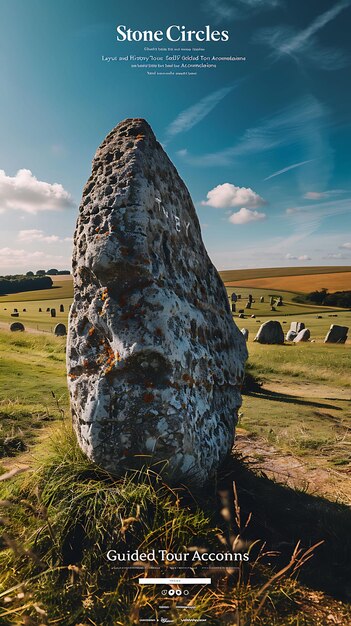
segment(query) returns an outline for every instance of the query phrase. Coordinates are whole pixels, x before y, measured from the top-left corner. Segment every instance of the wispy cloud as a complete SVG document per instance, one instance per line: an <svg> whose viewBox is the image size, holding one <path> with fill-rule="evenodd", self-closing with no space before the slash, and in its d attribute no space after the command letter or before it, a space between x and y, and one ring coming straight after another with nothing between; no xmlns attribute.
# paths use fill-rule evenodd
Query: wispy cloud
<svg viewBox="0 0 351 626"><path fill-rule="evenodd" d="M239 82L230 86L219 89L209 94L196 103L181 112L169 126L166 130L165 137L163 144L167 143L177 135L188 131L205 118L236 86Z"/></svg>
<svg viewBox="0 0 351 626"><path fill-rule="evenodd" d="M290 253L289 253L285 255L285 257L287 260L291 260L306 261L311 260L311 257L309 255L305 254L297 256Z"/></svg>
<svg viewBox="0 0 351 626"><path fill-rule="evenodd" d="M347 193L347 191L342 189L336 189L334 190L329 190L321 192L311 191L306 192L303 197L306 199L315 201L332 197L342 194Z"/></svg>
<svg viewBox="0 0 351 626"><path fill-rule="evenodd" d="M273 9L283 4L282 0L231 0L231 2L224 0L208 0L204 4L205 11L210 14L211 18L216 22L226 21L234 19L244 19L253 14L261 11Z"/></svg>
<svg viewBox="0 0 351 626"><path fill-rule="evenodd" d="M293 164L277 171L265 178L264 177L264 181L266 181L277 176L306 164L310 163L314 160L310 159L297 163Z"/></svg>
<svg viewBox="0 0 351 626"><path fill-rule="evenodd" d="M277 60L285 54L298 61L301 55L302 63L315 63L320 68L327 70L337 69L345 66L349 61L340 50L323 47L319 44L315 35L324 27L333 20L344 10L350 6L350 0L343 0L320 15L316 17L311 24L301 31L297 32L288 26L276 26L263 29L256 33L254 41L266 45L272 49L272 59Z"/></svg>
<svg viewBox="0 0 351 626"><path fill-rule="evenodd" d="M263 119L259 125L247 129L236 144L217 152L209 153L199 156L192 155L186 150L179 151L178 156L191 165L196 165L206 167L227 166L232 164L236 159L285 146L297 145L308 158L304 160L310 162L319 159L318 175L327 182L332 161L332 154L325 136L325 129L327 125L328 113L325 107L313 96L309 95L298 100L269 118ZM309 172L309 181L311 185L311 172Z"/></svg>
<svg viewBox="0 0 351 626"><path fill-rule="evenodd" d="M20 230L18 234L17 239L22 242L35 242L39 241L44 243L55 244L53 243L71 242L73 238L69 237L61 238L56 235L46 235L43 230L37 229L26 229L24 230Z"/></svg>
<svg viewBox="0 0 351 626"><path fill-rule="evenodd" d="M345 243L340 245L340 248L345 249L351 250L351 242L347 242Z"/></svg>

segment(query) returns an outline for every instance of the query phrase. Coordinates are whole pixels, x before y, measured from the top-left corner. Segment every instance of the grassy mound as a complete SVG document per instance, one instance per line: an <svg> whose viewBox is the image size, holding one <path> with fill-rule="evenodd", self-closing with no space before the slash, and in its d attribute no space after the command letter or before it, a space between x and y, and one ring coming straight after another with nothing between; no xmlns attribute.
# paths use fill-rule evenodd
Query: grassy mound
<svg viewBox="0 0 351 626"><path fill-rule="evenodd" d="M165 485L160 476L147 469L117 479L90 463L81 453L70 429L62 425L34 450L36 468L9 481L1 481L1 502L0 602L0 625L21 624L36 626L58 624L64 626L100 625L109 626L138 624L141 617L160 617L160 588L155 586L144 589L138 585L138 578L148 571L147 566L138 572L115 568L106 558L107 549L113 548L120 552L139 550L165 549L174 553L187 551L193 547L221 552L232 550L250 551L251 562L219 574L213 573L213 584L203 592L193 587L188 604L192 606L191 619L207 618L206 624L285 626L323 624L323 610L320 618L310 611L306 597L293 575L311 555L311 551L292 548L284 563L279 560L274 568L274 556L262 543L247 540L247 517L241 514L236 492L225 491L219 499L213 494L197 494L196 498L183 488L172 489ZM171 607L166 616L177 624L182 624L183 613L176 599L168 602ZM152 570L151 576L161 575Z"/></svg>

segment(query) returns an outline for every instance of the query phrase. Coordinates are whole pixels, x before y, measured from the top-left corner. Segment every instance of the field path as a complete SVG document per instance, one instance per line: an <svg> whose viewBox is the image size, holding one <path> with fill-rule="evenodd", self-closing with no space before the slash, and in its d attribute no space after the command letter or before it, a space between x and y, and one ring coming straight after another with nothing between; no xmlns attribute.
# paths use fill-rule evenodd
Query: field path
<svg viewBox="0 0 351 626"><path fill-rule="evenodd" d="M262 473L270 479L294 489L302 489L311 494L326 497L333 501L337 500L351 505L351 482L349 469L341 470L328 469L312 465L293 455L279 451L262 438L251 435L242 428L237 428L234 451L242 456L246 464L255 472Z"/></svg>

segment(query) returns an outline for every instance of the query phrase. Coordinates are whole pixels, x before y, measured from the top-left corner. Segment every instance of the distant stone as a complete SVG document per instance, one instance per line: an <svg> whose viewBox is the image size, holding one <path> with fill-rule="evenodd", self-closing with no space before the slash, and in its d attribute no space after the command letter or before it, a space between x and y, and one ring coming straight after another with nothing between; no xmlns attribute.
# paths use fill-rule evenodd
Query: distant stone
<svg viewBox="0 0 351 626"><path fill-rule="evenodd" d="M118 125L104 140L94 157L92 173L84 190L76 229L73 259L74 287L74 302L70 312L67 357L68 377L74 428L81 448L88 457L113 474L149 463L165 473L168 480L202 484L216 473L218 466L232 448L247 354L245 339L233 322L226 290L204 247L198 219L187 189L147 123L140 119L129 119Z"/></svg>
<svg viewBox="0 0 351 626"><path fill-rule="evenodd" d="M275 306L271 306L271 311L276 311L276 310Z"/></svg>
<svg viewBox="0 0 351 626"><path fill-rule="evenodd" d="M13 312L16 313L18 313L18 309L16 308L14 308Z"/></svg>
<svg viewBox="0 0 351 626"><path fill-rule="evenodd" d="M256 318L256 315L254 314L253 313L250 317L254 319Z"/></svg>
<svg viewBox="0 0 351 626"><path fill-rule="evenodd" d="M344 344L346 342L348 335L349 327L345 326L341 326L332 324L325 338L324 343L340 343Z"/></svg>
<svg viewBox="0 0 351 626"><path fill-rule="evenodd" d="M265 344L284 344L284 335L282 327L279 321L274 320L270 320L262 324L254 340L260 343Z"/></svg>
<svg viewBox="0 0 351 626"><path fill-rule="evenodd" d="M231 295L231 301L235 303L236 301L237 303L237 299L238 299L236 294L234 291Z"/></svg>
<svg viewBox="0 0 351 626"><path fill-rule="evenodd" d="M56 309L54 308L53 307L50 311L51 317L54 318L56 317Z"/></svg>
<svg viewBox="0 0 351 626"><path fill-rule="evenodd" d="M293 321L295 322L291 322L290 326L290 330L292 330L298 334L301 330L305 328L305 324L303 322L299 322Z"/></svg>
<svg viewBox="0 0 351 626"><path fill-rule="evenodd" d="M46 310L46 312L50 312L50 308L49 306Z"/></svg>
<svg viewBox="0 0 351 626"><path fill-rule="evenodd" d="M293 341L296 343L301 342L307 342L310 338L310 330L307 328L303 328L305 329L300 330L298 334L296 336Z"/></svg>
<svg viewBox="0 0 351 626"><path fill-rule="evenodd" d="M23 312L26 312L26 308L25 309L24 307Z"/></svg>
<svg viewBox="0 0 351 626"><path fill-rule="evenodd" d="M249 333L248 329L244 328L243 329L242 327L241 332L243 335L246 341L248 341Z"/></svg>
<svg viewBox="0 0 351 626"><path fill-rule="evenodd" d="M239 313L238 317L242 319L246 317L245 316L243 313Z"/></svg>
<svg viewBox="0 0 351 626"><path fill-rule="evenodd" d="M251 303L252 301L250 300L246 303L245 308L247 309L251 309Z"/></svg>
<svg viewBox="0 0 351 626"><path fill-rule="evenodd" d="M275 299L272 295L270 298L270 305L273 306L275 302Z"/></svg>
<svg viewBox="0 0 351 626"><path fill-rule="evenodd" d="M37 310L40 312L42 312L42 309L40 308Z"/></svg>
<svg viewBox="0 0 351 626"><path fill-rule="evenodd" d="M248 302L252 302L253 301L253 297L252 294L248 294Z"/></svg>
<svg viewBox="0 0 351 626"><path fill-rule="evenodd" d="M321 315L317 315L316 318L318 319L322 319L322 316Z"/></svg>
<svg viewBox="0 0 351 626"><path fill-rule="evenodd" d="M264 296L261 296L260 299L260 303L264 303Z"/></svg>
<svg viewBox="0 0 351 626"><path fill-rule="evenodd" d="M64 336L68 333L67 332L65 324L61 323L60 323L56 325L54 329L54 334L57 336Z"/></svg>
<svg viewBox="0 0 351 626"><path fill-rule="evenodd" d="M62 314L64 311L64 305L62 304L60 304L60 309L59 309Z"/></svg>
<svg viewBox="0 0 351 626"><path fill-rule="evenodd" d="M23 324L19 322L15 322L10 325L10 331L12 332L16 332L20 331L21 332L25 331L25 328Z"/></svg>
<svg viewBox="0 0 351 626"><path fill-rule="evenodd" d="M232 313L235 313L236 311L236 304L233 302L232 301L231 307Z"/></svg>
<svg viewBox="0 0 351 626"><path fill-rule="evenodd" d="M19 313L17 312L13 312L15 313L11 313L11 317L19 317Z"/></svg>
<svg viewBox="0 0 351 626"><path fill-rule="evenodd" d="M290 329L287 333L286 336L286 341L292 341L296 338L297 334L296 332Z"/></svg>

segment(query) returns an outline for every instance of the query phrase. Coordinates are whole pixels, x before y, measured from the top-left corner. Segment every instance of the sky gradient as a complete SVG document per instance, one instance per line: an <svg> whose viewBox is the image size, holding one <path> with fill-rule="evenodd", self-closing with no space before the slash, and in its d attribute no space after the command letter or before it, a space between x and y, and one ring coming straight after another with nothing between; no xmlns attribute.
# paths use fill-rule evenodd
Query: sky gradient
<svg viewBox="0 0 351 626"><path fill-rule="evenodd" d="M1 84L0 113L0 274L50 268L69 269L73 235L82 189L90 173L92 157L107 133L125 117L146 117L187 185L199 215L205 246L218 269L305 265L351 265L350 106L350 36L351 7L349 0L297 2L293 0L207 0L193 2L178 0L175 6L156 0L123 2L119 0L61 0L55 3L42 0L0 0L0 62ZM144 53L145 43L117 43L115 33L118 23L134 29L164 29L172 23L198 30L208 24L214 29L229 31L229 42L205 43L206 54L246 56L246 62L220 64L216 70L200 71L195 77L148 76L141 70L131 70L127 64L103 62L100 57Z"/></svg>

